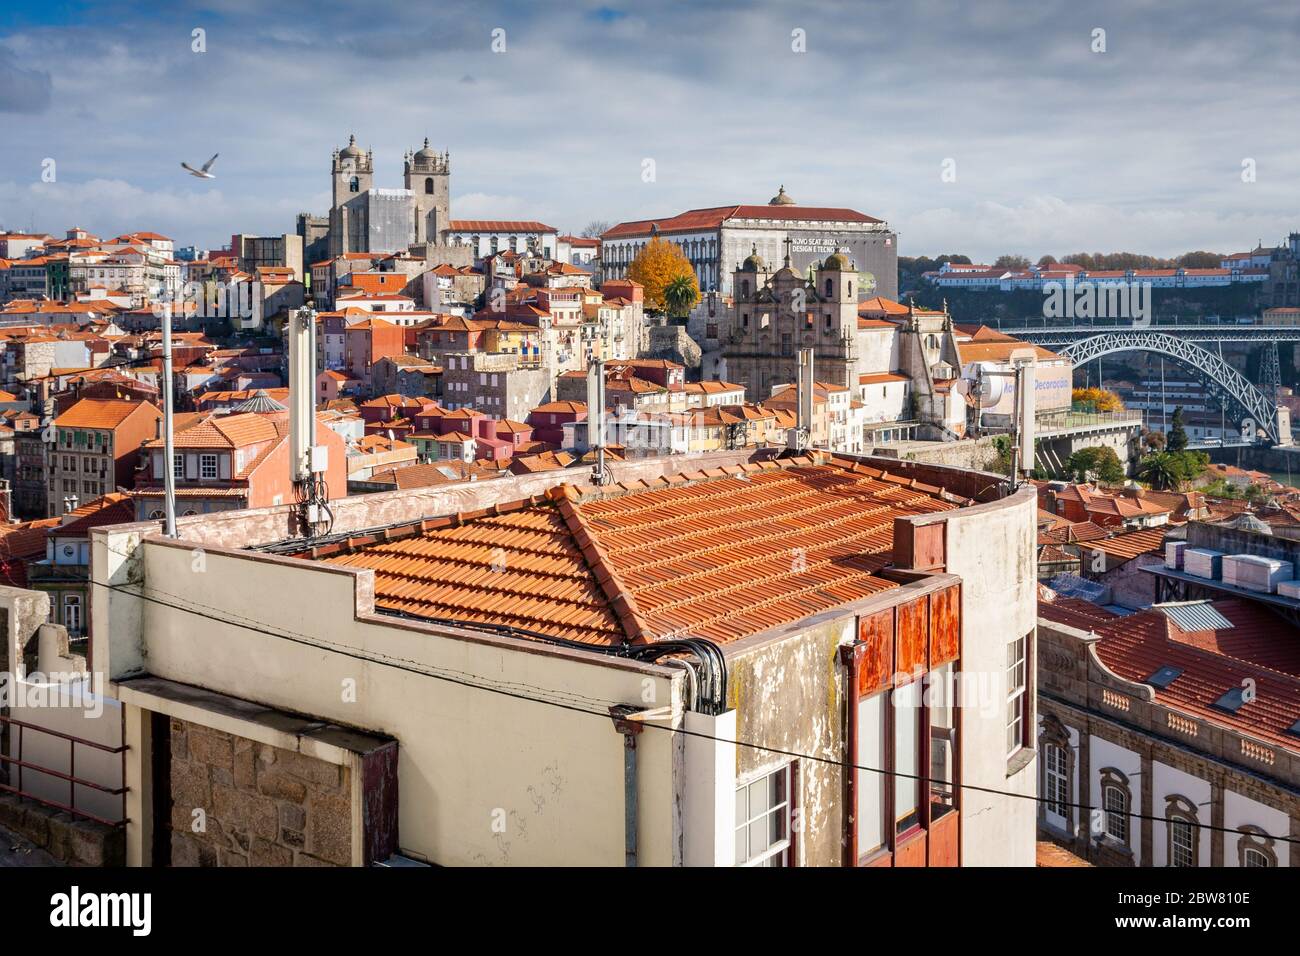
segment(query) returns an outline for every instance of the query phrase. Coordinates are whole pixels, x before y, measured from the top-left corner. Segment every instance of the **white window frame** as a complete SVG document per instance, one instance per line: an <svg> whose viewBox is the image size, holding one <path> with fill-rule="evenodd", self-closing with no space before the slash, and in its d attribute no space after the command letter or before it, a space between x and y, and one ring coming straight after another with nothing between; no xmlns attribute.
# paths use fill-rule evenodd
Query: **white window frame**
<svg viewBox="0 0 1300 956"><path fill-rule="evenodd" d="M1172 817L1167 820L1167 825L1170 829L1170 859L1168 863L1169 867L1191 867L1195 866L1196 852L1197 828L1188 820L1182 817ZM1185 842L1180 842L1179 834L1185 834L1186 838Z"/></svg>
<svg viewBox="0 0 1300 956"><path fill-rule="evenodd" d="M219 478L219 456L216 454L205 454L199 455L199 477L202 479L215 479ZM209 462L211 465L211 474L208 473L208 468Z"/></svg>
<svg viewBox="0 0 1300 956"><path fill-rule="evenodd" d="M791 762L772 770L759 774L739 784L736 789L737 809L735 832L736 846L739 853L743 849L744 857L736 862L736 866L750 867L772 865L768 862L779 856L779 865L790 866L789 850L791 846L792 812L792 788L794 781ZM770 844L759 853L751 855L749 851L751 827L765 825L774 814L782 814L784 819L784 836ZM779 776L783 777L784 787L784 800L773 805L768 805L755 812L751 812L750 796L752 787L758 784L768 784ZM743 798L744 812L740 804Z"/></svg>
<svg viewBox="0 0 1300 956"><path fill-rule="evenodd" d="M1130 832L1128 817L1129 808L1128 806L1129 798L1125 789L1117 783L1104 784L1102 792L1103 814L1103 825L1106 836L1122 844L1127 846ZM1112 808L1111 794L1117 795L1118 808ZM1115 831L1122 828L1122 834ZM1113 829L1112 820L1116 825Z"/></svg>
<svg viewBox="0 0 1300 956"><path fill-rule="evenodd" d="M1027 635L1008 643L1007 684L1007 756L1013 756L1025 746L1026 700L1028 669L1027 655L1029 639Z"/></svg>
<svg viewBox="0 0 1300 956"><path fill-rule="evenodd" d="M1243 852L1242 859L1244 867L1263 867L1267 868L1272 866L1272 862L1266 853L1254 847L1246 847ZM1257 858L1259 862L1251 862L1252 858Z"/></svg>
<svg viewBox="0 0 1300 956"><path fill-rule="evenodd" d="M183 480L184 476L185 457L183 453L173 453L173 464L172 462L173 478Z"/></svg>
<svg viewBox="0 0 1300 956"><path fill-rule="evenodd" d="M1046 810L1049 816L1064 821L1068 819L1069 788L1068 759L1064 748L1058 744L1047 744L1044 749Z"/></svg>

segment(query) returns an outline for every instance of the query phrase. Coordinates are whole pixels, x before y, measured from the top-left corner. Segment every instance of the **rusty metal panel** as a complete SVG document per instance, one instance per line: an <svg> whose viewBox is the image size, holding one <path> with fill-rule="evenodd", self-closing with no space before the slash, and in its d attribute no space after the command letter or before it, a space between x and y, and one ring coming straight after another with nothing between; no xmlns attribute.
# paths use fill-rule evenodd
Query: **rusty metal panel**
<svg viewBox="0 0 1300 956"><path fill-rule="evenodd" d="M907 518L896 518L894 523L893 560L897 567L915 570L942 570L946 564L946 523L941 521L924 524L917 524Z"/></svg>
<svg viewBox="0 0 1300 956"><path fill-rule="evenodd" d="M929 867L957 867L959 863L959 838L960 830L959 819L960 815L958 811L954 810L936 820L932 821L929 830L928 863Z"/></svg>
<svg viewBox="0 0 1300 956"><path fill-rule="evenodd" d="M930 653L929 666L933 668L958 659L960 652L961 621L960 616L960 590L957 585L931 595L930 626Z"/></svg>
<svg viewBox="0 0 1300 956"><path fill-rule="evenodd" d="M909 836L897 844L894 851L894 867L927 867L927 840L925 831L921 830L914 835Z"/></svg>
<svg viewBox="0 0 1300 956"><path fill-rule="evenodd" d="M927 667L929 627L928 599L924 597L897 607L897 616L896 665L895 670L900 674L913 674L925 671Z"/></svg>
<svg viewBox="0 0 1300 956"><path fill-rule="evenodd" d="M866 697L890 686L893 669L894 645L894 610L890 608L859 619L860 658L858 672L858 697Z"/></svg>
<svg viewBox="0 0 1300 956"><path fill-rule="evenodd" d="M362 797L362 822L364 837L364 850L363 865L368 866L389 859L398 849L398 745L396 741L361 755Z"/></svg>

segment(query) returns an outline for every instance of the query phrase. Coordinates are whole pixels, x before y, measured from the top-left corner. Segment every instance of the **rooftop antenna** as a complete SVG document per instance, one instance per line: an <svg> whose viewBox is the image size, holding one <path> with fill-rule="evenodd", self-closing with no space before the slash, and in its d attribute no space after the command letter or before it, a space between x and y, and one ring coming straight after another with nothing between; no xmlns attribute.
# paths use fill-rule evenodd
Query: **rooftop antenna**
<svg viewBox="0 0 1300 956"><path fill-rule="evenodd" d="M165 516L165 535L171 538L177 538L175 509L174 416L172 358L172 302L168 299L164 304L162 319L162 346L163 380L160 385L163 395L163 424L164 452L163 465Z"/></svg>
<svg viewBox="0 0 1300 956"><path fill-rule="evenodd" d="M290 470L297 503L299 527L305 537L313 537L332 528L333 516L328 504L329 490L324 478L328 468L328 448L315 444L316 427L314 389L316 312L307 306L290 313L289 338Z"/></svg>
<svg viewBox="0 0 1300 956"><path fill-rule="evenodd" d="M810 348L799 349L796 388L796 425L787 439L788 447L797 452L806 451L812 447L812 432L814 399L814 350Z"/></svg>
<svg viewBox="0 0 1300 956"><path fill-rule="evenodd" d="M588 362L587 379L587 395L588 411L587 422L588 444L597 454L592 478L593 484L600 486L610 484L613 478L608 469L605 456L605 384L603 359L594 357Z"/></svg>

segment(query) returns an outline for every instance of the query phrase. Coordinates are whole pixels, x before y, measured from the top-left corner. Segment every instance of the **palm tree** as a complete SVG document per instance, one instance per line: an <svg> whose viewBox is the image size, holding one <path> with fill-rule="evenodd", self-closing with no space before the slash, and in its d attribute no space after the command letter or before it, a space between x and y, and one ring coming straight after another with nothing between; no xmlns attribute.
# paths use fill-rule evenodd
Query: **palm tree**
<svg viewBox="0 0 1300 956"><path fill-rule="evenodd" d="M1138 475L1140 480L1147 483L1155 490L1176 490L1181 484L1181 474L1176 462L1168 452L1157 452L1144 457L1139 464Z"/></svg>
<svg viewBox="0 0 1300 956"><path fill-rule="evenodd" d="M699 294L695 284L690 276L684 275L679 275L664 286L663 293L664 302L670 316L683 317L687 315L699 299Z"/></svg>

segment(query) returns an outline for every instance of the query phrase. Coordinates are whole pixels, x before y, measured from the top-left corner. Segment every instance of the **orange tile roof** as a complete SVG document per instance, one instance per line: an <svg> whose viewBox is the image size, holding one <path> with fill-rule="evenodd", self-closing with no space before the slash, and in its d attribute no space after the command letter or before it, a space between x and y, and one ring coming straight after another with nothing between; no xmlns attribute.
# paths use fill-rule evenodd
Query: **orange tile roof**
<svg viewBox="0 0 1300 956"><path fill-rule="evenodd" d="M1130 560L1143 554L1160 552L1168 529L1164 527L1158 527L1118 534L1112 537L1092 542L1088 546L1089 551L1103 551L1107 556L1124 561Z"/></svg>
<svg viewBox="0 0 1300 956"><path fill-rule="evenodd" d="M386 542L368 535L316 549L315 557L343 566L374 569L376 601L380 607L426 617L504 624L593 644L644 642L690 635L725 642L793 622L899 585L875 574L890 562L894 518L953 509L957 504L937 488L913 485L863 465L804 458L727 468L583 494L567 484L536 498L475 513L441 518L385 532Z"/></svg>
<svg viewBox="0 0 1300 956"><path fill-rule="evenodd" d="M1099 658L1111 671L1128 680L1141 683L1162 666L1180 667L1183 671L1167 688L1155 688L1156 703L1293 751L1300 751L1300 740L1287 731L1300 717L1300 678L1231 657L1186 642L1180 629L1162 611L1151 609L1106 622L1095 629L1102 637L1095 647ZM1225 692L1243 687L1246 679L1255 681L1256 696L1232 714L1212 706ZM1275 639L1295 641L1297 631L1278 620L1274 633Z"/></svg>
<svg viewBox="0 0 1300 956"><path fill-rule="evenodd" d="M175 430L174 443L176 448L239 448L276 438L280 431L272 418L258 413L248 413L222 414L212 413L196 416L185 422L177 421ZM158 438L149 441L146 447L154 448L163 447L164 439Z"/></svg>
<svg viewBox="0 0 1300 956"><path fill-rule="evenodd" d="M56 418L55 425L60 427L107 429L114 429L141 406L146 406L156 412L157 408L148 402L111 399L82 399Z"/></svg>

